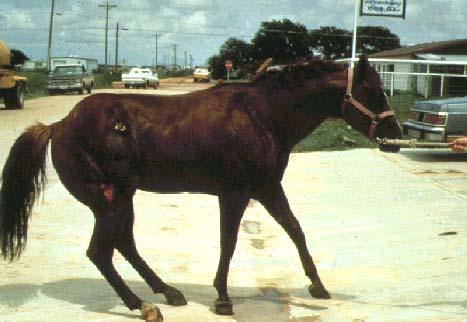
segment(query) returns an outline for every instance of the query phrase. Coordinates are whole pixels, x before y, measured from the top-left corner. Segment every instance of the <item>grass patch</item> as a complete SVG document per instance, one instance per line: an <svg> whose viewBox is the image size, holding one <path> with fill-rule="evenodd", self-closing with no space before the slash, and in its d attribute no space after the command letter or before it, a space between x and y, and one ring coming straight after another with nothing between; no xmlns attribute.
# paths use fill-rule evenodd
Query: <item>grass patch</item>
<svg viewBox="0 0 467 322"><path fill-rule="evenodd" d="M25 76L28 80L26 87L25 95L25 99L35 98L47 95L46 87L47 83L48 75L45 71L26 71L18 73L20 76Z"/></svg>
<svg viewBox="0 0 467 322"><path fill-rule="evenodd" d="M294 152L327 151L346 150L354 148L375 148L378 146L363 135L349 127L346 122L340 119L329 119L303 140L294 147ZM389 98L389 103L395 111L397 120L401 123L407 120L410 113L410 109L416 101L425 99L423 97L410 93L404 93Z"/></svg>

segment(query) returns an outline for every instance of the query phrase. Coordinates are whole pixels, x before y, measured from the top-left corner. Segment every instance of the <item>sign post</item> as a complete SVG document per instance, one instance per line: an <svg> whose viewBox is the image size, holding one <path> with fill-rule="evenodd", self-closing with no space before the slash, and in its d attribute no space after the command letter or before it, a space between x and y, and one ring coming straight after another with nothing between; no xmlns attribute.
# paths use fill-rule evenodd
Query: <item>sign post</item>
<svg viewBox="0 0 467 322"><path fill-rule="evenodd" d="M227 68L227 81L229 81L229 77L230 71L233 67L233 64L231 60L226 60L225 65L226 70Z"/></svg>
<svg viewBox="0 0 467 322"><path fill-rule="evenodd" d="M374 16L393 17L405 19L406 13L406 6L407 0L355 0L355 5L354 24L352 46L352 51L351 66L353 69L356 58L357 35L358 19L358 15L363 16Z"/></svg>

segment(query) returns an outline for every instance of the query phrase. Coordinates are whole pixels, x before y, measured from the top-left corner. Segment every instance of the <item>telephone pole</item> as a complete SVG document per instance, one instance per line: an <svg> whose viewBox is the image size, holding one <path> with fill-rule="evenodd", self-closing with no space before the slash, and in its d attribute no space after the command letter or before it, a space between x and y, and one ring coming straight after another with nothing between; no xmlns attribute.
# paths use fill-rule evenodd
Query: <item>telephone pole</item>
<svg viewBox="0 0 467 322"><path fill-rule="evenodd" d="M48 46L47 59L47 70L50 71L51 65L50 67L51 52L52 34L53 24L54 8L55 0L52 0L51 7L50 21L49 28Z"/></svg>
<svg viewBox="0 0 467 322"><path fill-rule="evenodd" d="M119 34L119 23L117 22L116 28L116 32L115 49L115 70L117 70L118 66L118 56Z"/></svg>
<svg viewBox="0 0 467 322"><path fill-rule="evenodd" d="M155 34L155 67L157 70L158 60L158 38L159 34Z"/></svg>
<svg viewBox="0 0 467 322"><path fill-rule="evenodd" d="M173 45L174 59L174 67L176 67L177 63L176 51L177 45L178 44L173 44L172 47Z"/></svg>
<svg viewBox="0 0 467 322"><path fill-rule="evenodd" d="M106 9L106 14L105 33L105 70L107 70L107 66L108 62L107 58L108 56L108 14L110 9L117 7L117 5L112 5L107 2L109 1L106 1L106 3L98 6Z"/></svg>
<svg viewBox="0 0 467 322"><path fill-rule="evenodd" d="M187 51L184 51L184 56L185 60L184 58L184 64L183 69L185 70L187 67Z"/></svg>

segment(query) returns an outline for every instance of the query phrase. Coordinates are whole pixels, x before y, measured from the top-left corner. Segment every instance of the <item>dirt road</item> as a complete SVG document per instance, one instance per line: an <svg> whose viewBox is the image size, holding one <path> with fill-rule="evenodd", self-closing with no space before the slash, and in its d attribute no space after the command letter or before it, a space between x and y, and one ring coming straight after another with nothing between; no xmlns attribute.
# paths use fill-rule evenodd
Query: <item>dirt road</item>
<svg viewBox="0 0 467 322"><path fill-rule="evenodd" d="M154 295L128 263L119 254L114 255L117 269L133 291L146 300L158 304L167 321L462 321L467 320L467 154L403 150L400 154L388 155L372 150L363 149L344 152L317 152L292 155L284 180L284 185L291 204L301 224L323 280L331 294L332 300L315 300L307 294L308 281L302 271L295 248L286 235L257 202L251 202L243 219L237 249L232 262L229 283L235 314L231 317L220 317L211 312L216 293L212 285L219 254L219 232L217 199L213 196L185 194L163 195L137 191L135 198L135 237L141 254L166 282L180 289L189 301L186 307L167 306L162 296ZM85 255L93 225L92 213L72 197L60 183L48 159L48 183L43 202L35 208L30 226L27 249L19 261L12 263L0 262L0 321L139 321L138 312L129 311ZM60 120L83 96L63 95L26 101L25 109L20 111L0 110L0 167L2 167L10 147L24 128L37 121L49 123ZM130 91L168 95L204 88L203 84L167 84L157 90Z"/></svg>

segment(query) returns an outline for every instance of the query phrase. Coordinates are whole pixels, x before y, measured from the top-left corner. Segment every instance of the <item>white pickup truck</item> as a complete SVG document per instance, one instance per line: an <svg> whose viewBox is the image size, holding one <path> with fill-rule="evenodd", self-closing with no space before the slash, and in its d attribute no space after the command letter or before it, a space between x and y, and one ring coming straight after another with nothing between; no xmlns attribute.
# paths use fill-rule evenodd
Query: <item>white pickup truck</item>
<svg viewBox="0 0 467 322"><path fill-rule="evenodd" d="M153 73L149 68L131 68L129 72L122 74L122 82L125 88L134 87L132 88L140 87L145 88L152 87L155 89L159 86L160 82L157 73Z"/></svg>

